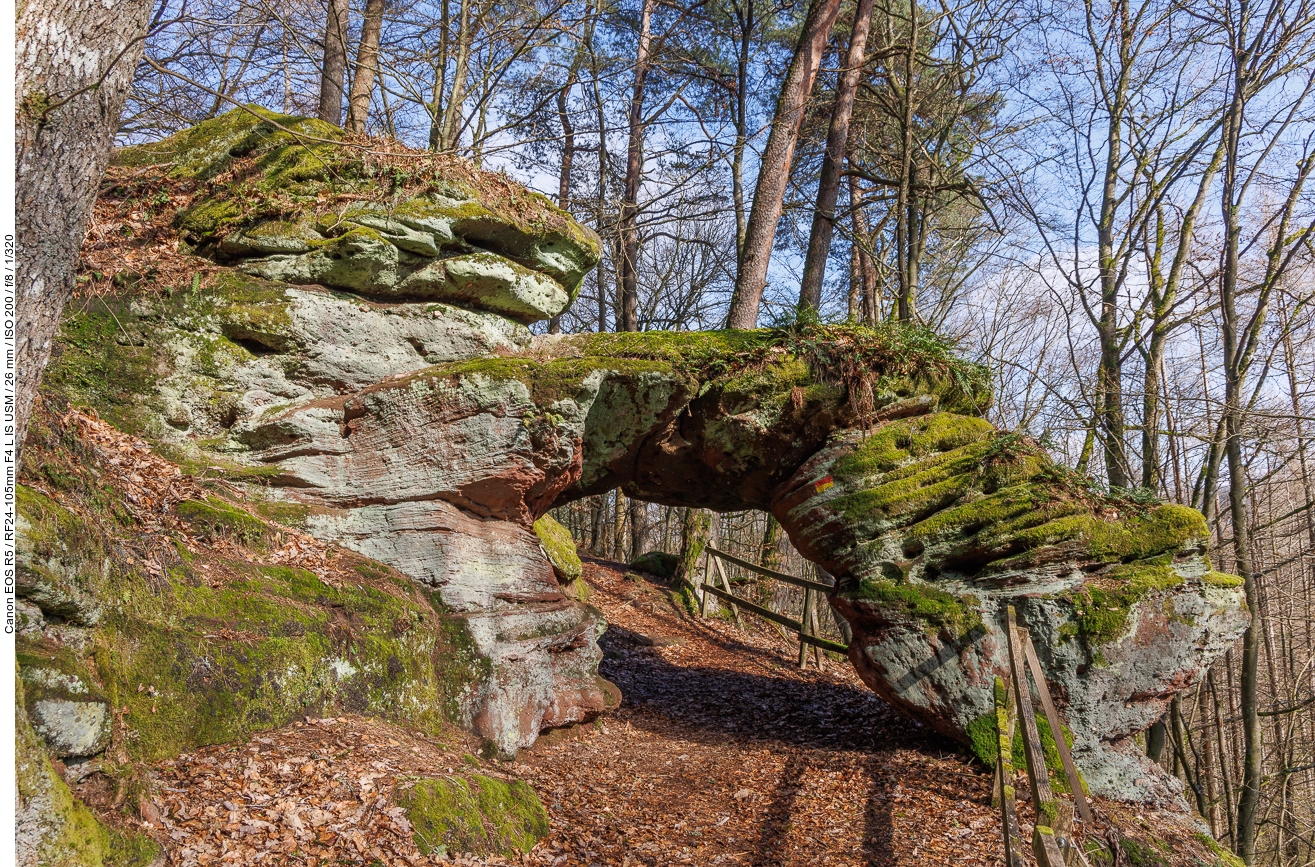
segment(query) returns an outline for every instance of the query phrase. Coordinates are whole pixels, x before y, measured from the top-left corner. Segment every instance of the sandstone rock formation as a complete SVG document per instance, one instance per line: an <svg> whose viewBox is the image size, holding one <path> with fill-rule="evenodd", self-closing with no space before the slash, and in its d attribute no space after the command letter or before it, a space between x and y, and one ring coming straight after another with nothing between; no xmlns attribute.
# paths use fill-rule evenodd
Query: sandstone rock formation
<svg viewBox="0 0 1315 867"><path fill-rule="evenodd" d="M176 219L185 245L227 267L171 295L111 300L70 320L51 384L194 462L260 478L309 532L394 567L421 587L444 617L460 622L484 668L458 699L457 717L508 753L530 744L542 729L584 719L607 707L606 685L596 677L598 616L569 597L533 526L552 506L619 487L641 500L722 510L771 510L799 549L838 578L832 604L855 629L849 657L872 689L931 727L972 745L992 702L991 680L1004 666L1001 618L1010 603L1033 633L1092 791L1145 800L1164 799L1171 784L1123 747L1242 630L1246 620L1236 579L1210 571L1201 516L1186 509L1110 500L1053 465L1036 445L976 418L987 396L979 374L922 334L844 327L789 331L532 336L523 325L561 310L598 254L596 241L544 200L460 167L422 162L391 192L379 184L397 165L325 143L303 147L273 125L309 130L311 122L232 114L123 159L141 165L165 161L198 192ZM244 183L264 191L255 206L240 198ZM344 186L360 194L335 204ZM328 175L348 179L328 191Z"/></svg>

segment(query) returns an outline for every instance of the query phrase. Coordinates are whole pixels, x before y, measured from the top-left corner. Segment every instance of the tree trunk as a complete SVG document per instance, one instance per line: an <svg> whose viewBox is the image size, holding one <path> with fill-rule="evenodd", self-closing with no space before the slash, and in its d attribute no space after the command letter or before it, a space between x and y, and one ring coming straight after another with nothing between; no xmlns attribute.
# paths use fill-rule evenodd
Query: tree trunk
<svg viewBox="0 0 1315 867"><path fill-rule="evenodd" d="M733 199L736 221L736 256L737 268L742 261L747 223L743 178L744 154L748 139L748 111L749 69L753 48L752 36L755 23L755 5L753 0L747 0L742 10L737 8L737 19L741 31L738 49L734 124L736 133L733 147L732 174Z"/></svg>
<svg viewBox="0 0 1315 867"><path fill-rule="evenodd" d="M430 115L430 128L428 144L429 151L439 151L442 140L442 119L445 113L443 102L447 87L448 46L450 42L450 21L449 0L440 0L440 14L439 45L436 63Z"/></svg>
<svg viewBox="0 0 1315 867"><path fill-rule="evenodd" d="M840 8L840 0L812 0L802 31L781 90L768 139L761 159L755 193L746 230L740 266L728 314L729 328L755 329L766 281L776 229L780 218L794 151L803 117L829 37Z"/></svg>
<svg viewBox="0 0 1315 867"><path fill-rule="evenodd" d="M881 302L878 293L879 289L875 267L867 248L869 241L864 196L858 176L850 175L848 179L850 199L852 243L858 248L858 263L861 286L861 312L858 320L874 326L878 319Z"/></svg>
<svg viewBox="0 0 1315 867"><path fill-rule="evenodd" d="M1120 18L1119 37L1119 73L1107 98L1106 160L1102 181L1102 195L1097 227L1099 297L1099 312L1094 323L1098 336L1100 356L1096 383L1102 409L1098 430L1103 448L1108 482L1112 488L1126 489L1129 484L1124 436L1121 345L1118 321L1120 277L1115 255L1116 220L1121 199L1120 190L1124 124L1130 76L1133 30L1129 22L1129 4L1124 0L1118 0L1114 13Z"/></svg>
<svg viewBox="0 0 1315 867"><path fill-rule="evenodd" d="M343 87L346 68L346 38L349 22L348 18L349 6L348 0L329 0L326 16L323 44L323 53L318 118L336 126L342 122Z"/></svg>
<svg viewBox="0 0 1315 867"><path fill-rule="evenodd" d="M780 553L779 546L782 534L781 525L773 515L768 513L760 547L759 565L765 568L776 570L780 570Z"/></svg>
<svg viewBox="0 0 1315 867"><path fill-rule="evenodd" d="M385 0L367 0L364 15L362 34L356 61L356 69L349 96L348 129L358 133L365 133L366 122L378 67L379 48Z"/></svg>
<svg viewBox="0 0 1315 867"><path fill-rule="evenodd" d="M461 0L457 52L451 92L444 110L438 150L445 152L451 152L455 150L460 137L462 106L464 102L467 83L470 50L473 40L471 21L471 0Z"/></svg>
<svg viewBox="0 0 1315 867"><path fill-rule="evenodd" d="M558 205L564 210L570 210L570 194L575 146L574 128L568 107L569 94L575 83L581 56L577 51L577 58L570 68L566 82L558 92L556 102L563 138L563 151L559 174ZM552 334L561 333L561 321L562 313L551 316L548 332Z"/></svg>
<svg viewBox="0 0 1315 867"><path fill-rule="evenodd" d="M63 310L74 288L74 271L100 180L106 167L118 121L142 47L152 2L128 0L108 4L83 0L22 3L15 26L16 156L15 200L17 270L15 276L16 373L14 418L15 470L20 462L25 431Z"/></svg>
<svg viewBox="0 0 1315 867"><path fill-rule="evenodd" d="M711 523L711 513L704 509L686 508L682 517L681 534L681 544L676 579L688 581L697 585L700 580L697 571L697 565L708 543Z"/></svg>
<svg viewBox="0 0 1315 867"><path fill-rule="evenodd" d="M914 69L919 34L918 3L913 1L910 5L910 28L908 44L905 48L905 78L902 96L901 167L895 212L897 221L895 231L897 257L899 261L899 284L896 308L899 322L912 322L917 294L917 274L913 267L911 251L913 246L910 239L910 219L913 209L913 178L916 168L913 152L913 115Z"/></svg>
<svg viewBox="0 0 1315 867"><path fill-rule="evenodd" d="M638 331L638 260L640 249L638 226L638 197L643 165L644 124L643 111L646 80L650 65L651 37L651 21L655 0L643 0L635 65L633 88L628 117L629 135L627 151L626 173L619 219L619 262L621 295L617 331Z"/></svg>
<svg viewBox="0 0 1315 867"><path fill-rule="evenodd" d="M1263 613L1260 608L1256 580L1252 567L1250 534L1246 506L1246 465L1242 449L1244 410L1243 387L1248 365L1240 346L1239 316L1236 307L1240 265L1239 166L1245 100L1248 87L1244 60L1236 59L1232 98L1223 130L1226 146L1222 198L1223 238L1219 287L1225 387L1223 411L1224 447L1229 473L1228 491L1236 571L1243 580L1246 603L1252 620L1242 639L1240 707L1244 748L1243 772L1237 809L1235 853L1248 865L1254 863L1256 825L1259 809L1263 757L1258 712L1258 637Z"/></svg>
<svg viewBox="0 0 1315 867"><path fill-rule="evenodd" d="M619 561L625 559L626 498L620 489L616 489L614 498L615 506L611 553L612 558Z"/></svg>
<svg viewBox="0 0 1315 867"><path fill-rule="evenodd" d="M635 560L647 551L649 540L649 525L647 507L647 503L630 498L629 503L630 535L629 561Z"/></svg>
<svg viewBox="0 0 1315 867"><path fill-rule="evenodd" d="M834 227L836 202L839 194L842 164L846 153L850 122L868 38L874 0L858 0L854 24L845 67L839 77L836 94L821 171L814 214L801 284L798 306L801 314L810 309L820 309L822 291Z"/></svg>

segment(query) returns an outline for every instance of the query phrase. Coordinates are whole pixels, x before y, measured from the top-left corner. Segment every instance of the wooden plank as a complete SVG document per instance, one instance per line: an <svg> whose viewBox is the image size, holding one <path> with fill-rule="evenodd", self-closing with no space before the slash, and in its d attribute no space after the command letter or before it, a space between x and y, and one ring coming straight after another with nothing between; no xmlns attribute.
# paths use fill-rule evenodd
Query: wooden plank
<svg viewBox="0 0 1315 867"><path fill-rule="evenodd" d="M811 635L801 635L800 640L804 643L813 647L845 654L848 652L848 647L828 639Z"/></svg>
<svg viewBox="0 0 1315 867"><path fill-rule="evenodd" d="M1004 690L1003 698L1005 715L1003 720L997 718L997 730L1002 724L1004 733L1008 735L1010 752L1009 759L1009 775L1013 774L1012 757L1012 742L1017 730L1017 707L1012 689L1005 687L1003 679L997 678L999 682L998 688ZM1006 777L1002 771L1002 765L997 761L995 777L993 783L993 800L991 806L997 809L1000 805L999 800L1002 796L1002 786ZM1012 776L1008 777L1012 785Z"/></svg>
<svg viewBox="0 0 1315 867"><path fill-rule="evenodd" d="M713 560L713 556L705 552L705 574L703 583L708 584L712 582ZM708 598L707 594L696 587L700 600L700 608L699 613L701 618L706 618L707 614L707 606Z"/></svg>
<svg viewBox="0 0 1315 867"><path fill-rule="evenodd" d="M1002 677L996 677L997 769L1000 775L999 802L995 805L1001 810L1002 832L1005 854L1005 867L1022 867L1021 843L1016 814L1015 791L1013 787L1012 750L1013 727L1007 724L1008 716L1006 705L1013 703L1008 699L1009 693Z"/></svg>
<svg viewBox="0 0 1315 867"><path fill-rule="evenodd" d="M738 608L743 608L768 620L782 625L796 632L800 630L800 622L755 604L708 584L703 584L701 589L710 593Z"/></svg>
<svg viewBox="0 0 1315 867"><path fill-rule="evenodd" d="M721 580L725 593L733 595L732 588L726 574L721 565L720 561L714 559L716 570ZM733 607L732 611L737 628L743 629L743 623L738 608Z"/></svg>
<svg viewBox="0 0 1315 867"><path fill-rule="evenodd" d="M811 637L816 637L820 635L821 631L821 626L819 616L820 600L815 600L815 602L811 616L809 633ZM819 671L823 670L823 655L820 648L814 645L813 654L816 667Z"/></svg>
<svg viewBox="0 0 1315 867"><path fill-rule="evenodd" d="M1038 826L1051 827L1055 813L1055 798L1049 784L1048 774L1027 683L1027 670L1022 648L1021 631L1016 625L1015 607L1009 606L1007 610L1007 629L1011 668L1026 761ZM1034 837L1034 849L1038 840Z"/></svg>
<svg viewBox="0 0 1315 867"><path fill-rule="evenodd" d="M798 665L801 669L805 668L809 646L803 640L810 627L814 595L814 591L810 588L805 591L804 606L801 619L801 626L799 634L798 659Z"/></svg>
<svg viewBox="0 0 1315 867"><path fill-rule="evenodd" d="M1067 867L1064 856L1059 848L1055 835L1052 829L1044 825L1038 824L1034 826L1033 841L1033 853L1036 860L1037 867Z"/></svg>
<svg viewBox="0 0 1315 867"><path fill-rule="evenodd" d="M1023 630L1023 649L1027 663L1037 687L1041 703L1051 730L1072 792L1078 815L1088 826L1093 825L1093 816L1083 791L1081 781L1071 755L1070 749L1062 733L1062 722L1053 704L1048 687L1029 633Z"/></svg>
<svg viewBox="0 0 1315 867"><path fill-rule="evenodd" d="M710 545L704 549L715 554L720 558L739 566L751 572L800 587L813 589L828 595L834 591L834 586L786 574L762 567L715 548Z"/></svg>

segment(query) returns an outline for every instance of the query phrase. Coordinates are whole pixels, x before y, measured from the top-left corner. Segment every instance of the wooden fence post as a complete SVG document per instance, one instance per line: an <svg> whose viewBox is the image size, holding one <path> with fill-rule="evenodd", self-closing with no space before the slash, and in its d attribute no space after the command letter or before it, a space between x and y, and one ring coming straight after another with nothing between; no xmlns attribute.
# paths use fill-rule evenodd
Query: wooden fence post
<svg viewBox="0 0 1315 867"><path fill-rule="evenodd" d="M713 554L705 549L704 555L706 559L704 573L704 584L712 584ZM708 597L708 593L700 588L696 588L700 598L699 614L700 618L706 619L707 613Z"/></svg>
<svg viewBox="0 0 1315 867"><path fill-rule="evenodd" d="M1082 781L1076 769L1067 740L1064 736L1062 723L1051 699L1048 687L1029 633L1023 629L1022 634L1024 654L1033 679L1037 686L1039 697L1054 739L1071 790L1078 815L1088 825L1093 824L1093 817L1082 787Z"/></svg>
<svg viewBox="0 0 1315 867"><path fill-rule="evenodd" d="M802 669L806 667L806 662L809 645L804 642L803 636L809 633L810 623L813 607L813 597L814 591L808 587L805 591L804 611L800 621L801 625L799 634L800 638L799 643L798 665Z"/></svg>
<svg viewBox="0 0 1315 867"><path fill-rule="evenodd" d="M1005 867L1022 867L1020 836L1016 818L1015 791L1013 786L1012 743L1014 728L1014 706L1004 679L998 676L995 680L995 695L997 736L997 778L999 786L999 799L997 805L1000 809L1005 853Z"/></svg>
<svg viewBox="0 0 1315 867"><path fill-rule="evenodd" d="M1024 656L1022 635L1024 631L1017 627L1015 610L1012 605L1007 608L1007 628L1011 669L1027 768L1030 781L1036 820L1033 836L1033 851L1038 867L1062 867L1066 862L1060 849L1053 829L1058 817L1057 802L1049 784L1048 773L1027 685L1027 669Z"/></svg>
<svg viewBox="0 0 1315 867"><path fill-rule="evenodd" d="M728 595L733 596L732 587L722 566L719 557L715 562L715 567L724 589ZM742 619L737 606L733 605L731 607L737 628L743 629Z"/></svg>

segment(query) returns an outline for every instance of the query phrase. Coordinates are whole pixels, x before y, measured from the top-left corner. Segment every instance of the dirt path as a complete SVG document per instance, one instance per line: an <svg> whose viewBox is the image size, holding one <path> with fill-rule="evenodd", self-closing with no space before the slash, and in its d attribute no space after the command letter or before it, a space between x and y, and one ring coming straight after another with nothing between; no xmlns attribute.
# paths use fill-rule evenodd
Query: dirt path
<svg viewBox="0 0 1315 867"><path fill-rule="evenodd" d="M592 726L542 741L517 764L516 771L540 790L555 829L546 849L558 865L721 864L790 865L996 864L1002 842L989 802L990 778L952 743L896 713L860 683L847 663L828 662L824 673L795 667L795 649L776 633L739 631L728 621L684 616L670 593L655 582L636 581L605 561L586 561L586 580L595 591L591 601L606 613L612 625L601 641L606 657L600 671L619 686L626 697L617 713ZM675 639L669 646L647 646L651 639Z"/></svg>

